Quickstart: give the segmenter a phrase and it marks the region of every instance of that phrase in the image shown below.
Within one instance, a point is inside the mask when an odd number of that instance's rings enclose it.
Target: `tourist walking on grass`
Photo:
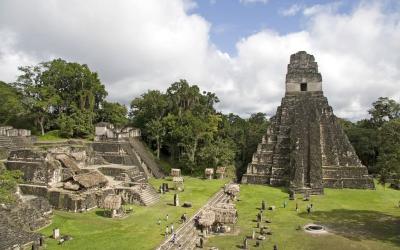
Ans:
[[[166,239],[168,236],[169,232],[169,228],[170,227],[166,226],[165,235]]]
[[[166,216],[166,221],[168,221],[169,217],[168,213]]]

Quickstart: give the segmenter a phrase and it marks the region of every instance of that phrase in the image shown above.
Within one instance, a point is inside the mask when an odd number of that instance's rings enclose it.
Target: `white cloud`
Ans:
[[[264,4],[268,3],[269,0],[239,0],[240,3],[245,4],[261,3]]]
[[[158,1],[154,0],[121,1],[73,0],[67,2],[54,0],[42,1],[2,0],[0,6],[0,80],[13,81],[17,73],[17,66],[37,63],[57,57],[88,64],[92,69],[98,71],[112,99],[126,103],[148,89],[165,89],[174,81],[184,78],[206,90],[216,92],[221,100],[219,107],[223,112],[234,112],[243,115],[256,112],[266,112],[273,115],[283,96],[285,75],[290,54],[303,50],[315,55],[322,74],[324,91],[337,115],[353,119],[365,117],[370,104],[380,96],[400,97],[400,53],[400,12],[388,13],[386,7],[374,2],[362,4],[349,14],[338,13],[334,8],[315,8],[305,16],[307,23],[303,31],[282,35],[272,30],[264,30],[242,39],[237,44],[237,56],[233,57],[220,51],[209,40],[211,25],[202,17],[192,13],[191,1],[183,0]]]
[[[338,9],[342,4],[342,2],[338,1],[337,2],[333,2],[328,4],[318,4],[307,7],[304,7],[303,13],[305,16],[309,16],[321,13],[333,13],[337,11]]]
[[[294,5],[289,6],[289,8],[281,10],[280,12],[279,10],[279,14],[281,14],[283,16],[292,16],[296,15],[299,11],[303,9],[305,7],[302,5],[296,4],[292,4]]]

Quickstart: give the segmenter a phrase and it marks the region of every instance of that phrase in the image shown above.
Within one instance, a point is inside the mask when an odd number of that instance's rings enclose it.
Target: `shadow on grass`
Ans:
[[[106,215],[106,214],[104,210],[99,210],[95,211],[95,214],[98,216],[105,217],[109,217],[107,216]]]
[[[380,241],[391,242],[399,246],[400,246],[400,217],[385,214],[377,211],[359,210],[336,209],[329,211],[316,211],[309,214],[304,212],[299,214],[300,217],[311,219],[327,227],[330,232],[334,233],[353,240],[375,239]]]

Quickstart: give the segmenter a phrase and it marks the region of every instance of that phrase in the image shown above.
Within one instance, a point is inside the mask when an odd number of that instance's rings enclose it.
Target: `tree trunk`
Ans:
[[[160,143],[160,139],[158,136],[156,141],[157,145],[157,159],[160,159],[160,147],[161,147]]]
[[[39,120],[39,124],[41,128],[41,132],[42,136],[45,134],[44,129],[44,117],[41,117]]]

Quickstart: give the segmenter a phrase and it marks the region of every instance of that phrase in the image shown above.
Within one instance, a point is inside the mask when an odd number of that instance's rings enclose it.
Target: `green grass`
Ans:
[[[249,240],[250,249],[273,249],[273,245],[277,243],[278,249],[312,250],[317,249],[331,250],[342,249],[366,249],[370,250],[377,249],[400,249],[400,210],[397,206],[400,199],[400,192],[392,189],[383,190],[382,186],[377,186],[377,190],[355,190],[347,189],[341,190],[325,189],[325,196],[312,196],[310,201],[314,206],[314,211],[310,214],[305,213],[308,202],[304,202],[299,198],[295,201],[288,201],[288,207],[283,208],[283,202],[288,196],[284,189],[255,185],[241,185],[240,199],[237,203],[239,218],[238,225],[240,229],[239,235],[233,236],[219,236],[210,238],[206,246],[215,246],[221,249],[238,249],[242,244],[244,237],[251,235],[254,228],[258,233],[255,220],[263,199],[270,205],[274,205],[278,208],[274,211],[264,211],[265,218],[271,219],[272,223],[267,225],[271,227],[273,234],[258,248],[253,247],[255,240]],[[301,230],[295,230],[298,225],[302,226],[311,222],[320,223],[328,228],[332,233],[328,235],[310,235]],[[299,214],[295,212],[296,201],[300,208]]]
[[[53,130],[48,132],[43,135],[37,136],[37,140],[40,141],[62,141],[67,139],[60,137],[59,132],[59,130]]]
[[[162,200],[158,203],[149,207],[138,206],[132,205],[134,212],[124,219],[112,219],[101,216],[103,210],[99,209],[85,213],[73,213],[58,211],[54,211],[53,223],[39,232],[50,237],[53,228],[59,227],[62,235],[68,234],[72,236],[74,240],[66,242],[63,246],[59,246],[55,240],[49,239],[46,242],[48,249],[136,249],[153,249],[159,245],[164,239],[165,226],[174,223],[175,229],[180,225],[178,222],[181,215],[185,212],[189,215],[193,215],[211,196],[219,190],[227,180],[204,180],[193,178],[185,177],[185,191],[180,193],[179,197],[182,205],[184,201],[192,201],[193,208],[188,208],[176,207],[172,206],[174,191],[170,192],[162,196]],[[149,180],[155,187],[159,187],[162,182],[168,182],[171,187],[173,183],[170,181],[155,179]],[[162,218],[162,226],[157,225],[158,218]],[[169,215],[169,219],[168,224],[165,220],[166,213]]]

